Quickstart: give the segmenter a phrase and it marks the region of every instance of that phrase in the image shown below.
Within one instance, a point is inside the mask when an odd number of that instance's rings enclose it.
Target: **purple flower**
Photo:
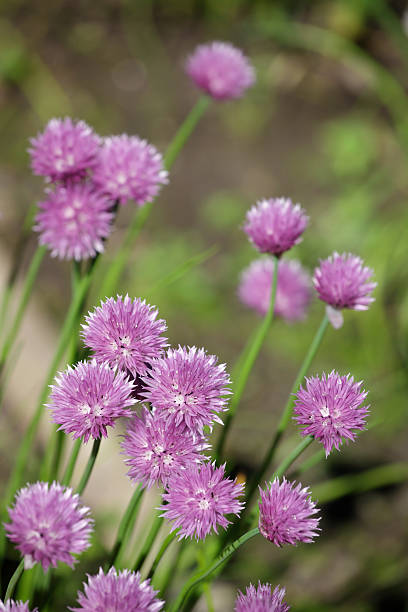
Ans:
[[[308,487],[302,488],[302,484],[289,483],[284,477],[281,484],[276,477],[264,490],[259,487],[261,498],[259,506],[260,513],[259,520],[259,530],[264,537],[278,546],[285,544],[294,545],[298,542],[310,543],[317,535],[319,518],[310,518],[319,511],[310,498],[310,492]]]
[[[30,610],[28,606],[28,602],[24,603],[21,601],[16,601],[9,599],[4,602],[0,601],[0,612],[30,612]],[[31,612],[38,612],[37,608],[31,610]]]
[[[159,357],[163,350],[167,345],[167,339],[160,335],[167,329],[165,321],[157,318],[158,310],[139,298],[132,300],[127,294],[124,299],[119,295],[116,300],[110,297],[86,317],[86,325],[83,325],[82,335],[86,346],[93,350],[97,362],[108,362],[112,367],[116,366],[125,371],[129,371],[133,377],[146,374],[148,367],[155,358]]]
[[[203,348],[179,346],[179,349],[168,349],[166,356],[153,361],[152,368],[144,379],[145,390],[142,394],[155,408],[164,413],[164,417],[174,420],[177,424],[184,423],[191,429],[200,432],[205,425],[211,426],[214,421],[222,423],[217,413],[226,410],[227,396],[230,392],[230,379],[225,370],[225,364],[217,364],[217,358],[213,355],[207,355]]]
[[[282,198],[275,198],[260,201],[247,212],[244,229],[255,248],[262,253],[268,253],[273,254],[279,257],[283,253],[288,250],[301,241],[301,236],[305,229],[308,223],[308,218],[299,204],[294,205],[290,199]]]
[[[57,186],[55,190],[47,192],[47,199],[38,204],[40,210],[36,216],[34,229],[40,233],[39,240],[41,245],[46,245],[51,251],[51,255],[61,258],[80,260],[89,258],[104,250],[103,242],[109,235],[112,227],[113,213],[109,210],[110,204],[102,195],[97,193],[89,184],[72,183],[65,186]]]
[[[86,443],[91,436],[95,439],[107,436],[107,426],[113,427],[117,418],[132,416],[132,411],[128,408],[137,402],[132,396],[133,385],[124,372],[113,370],[107,363],[99,364],[94,359],[89,362],[80,362],[73,368],[69,365],[66,371],[57,375],[52,390],[48,406],[52,411],[52,421],[60,425],[59,429],[68,434],[72,433],[74,438],[83,438]]]
[[[81,553],[89,547],[89,538],[92,531],[93,522],[89,515],[89,508],[81,505],[79,496],[70,489],[56,482],[50,483],[38,482],[26,486],[17,493],[14,507],[9,509],[10,523],[4,525],[8,538],[17,545],[18,549],[24,557],[26,570],[30,568],[38,561],[46,571],[51,564],[54,568],[61,561],[72,567],[77,560],[72,555]]]
[[[92,576],[88,575],[88,584],[84,583],[84,593],[78,591],[78,608],[68,608],[74,612],[123,612],[157,612],[163,608],[164,602],[156,598],[157,593],[150,584],[150,580],[141,581],[140,572],[136,573],[127,569],[118,571],[112,566],[106,575],[100,567],[98,574]]]
[[[272,592],[272,588],[270,584],[261,584],[259,580],[257,589],[252,583],[247,587],[245,595],[239,591],[235,604],[234,612],[288,612],[290,608],[283,600],[285,593],[285,588],[280,589],[278,585]]]
[[[130,422],[122,443],[123,452],[127,455],[125,462],[129,468],[128,475],[131,479],[142,482],[144,486],[151,487],[154,483],[161,484],[166,487],[170,477],[175,470],[178,472],[187,468],[192,464],[199,463],[205,458],[200,452],[209,446],[203,438],[195,436],[184,424],[177,425],[173,422],[167,422],[148,410],[144,407],[141,418],[135,417]]]
[[[124,135],[106,138],[100,153],[99,162],[95,170],[93,177],[94,182],[102,192],[111,198],[125,204],[129,199],[133,199],[138,205],[142,205],[153,200],[158,193],[162,184],[168,183],[168,173],[164,169],[162,156],[150,143],[135,136]]]
[[[31,164],[34,174],[43,176],[52,181],[63,180],[70,178],[82,178],[88,170],[93,169],[97,161],[100,139],[84,121],[75,121],[67,117],[63,119],[50,119],[43,133],[30,140],[32,146],[29,150],[31,157]]]
[[[275,316],[279,316],[290,322],[304,319],[311,297],[310,288],[311,284],[309,275],[298,261],[281,259],[278,265],[278,280],[274,311]],[[240,299],[244,304],[253,309],[263,316],[267,313],[269,306],[274,265],[273,258],[266,257],[254,261],[243,271],[238,291]]]
[[[197,540],[203,539],[213,530],[218,533],[217,528],[218,524],[225,529],[231,522],[223,515],[230,514],[239,515],[244,503],[238,502],[238,497],[242,495],[243,485],[224,477],[225,465],[216,468],[215,463],[205,463],[200,466],[192,465],[179,473],[175,472],[169,483],[168,492],[163,495],[163,499],[168,503],[161,506],[165,518],[173,521],[171,531],[178,529],[179,539],[190,537]]]
[[[350,374],[341,377],[337,372],[333,371],[328,375],[322,374],[321,380],[317,377],[306,378],[306,391],[302,386],[296,395],[294,410],[295,419],[299,425],[303,426],[302,435],[306,436],[311,435],[323,444],[327,458],[334,446],[338,450],[344,439],[354,441],[356,437],[355,430],[360,431],[365,429],[369,406],[361,406],[367,397],[367,392],[361,390],[362,381],[354,383],[354,379]]]
[[[212,43],[198,46],[194,52],[188,59],[186,63],[186,72],[192,79],[197,87],[218,101],[222,101],[234,99],[241,97],[246,89],[252,86],[255,81],[255,72],[252,66],[241,50],[228,43],[222,42],[212,42]]]
[[[344,308],[356,310],[366,310],[375,299],[370,295],[378,283],[368,281],[373,276],[373,270],[364,266],[361,258],[350,253],[339,254],[335,252],[329,258],[320,262],[320,266],[315,270],[313,282],[320,299],[325,302],[333,309],[339,310]],[[328,316],[335,328],[341,327],[342,323],[341,313],[337,318],[332,310],[328,310]]]

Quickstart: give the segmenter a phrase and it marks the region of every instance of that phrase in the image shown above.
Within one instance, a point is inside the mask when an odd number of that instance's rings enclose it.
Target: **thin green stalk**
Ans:
[[[259,528],[254,528],[247,532],[224,549],[220,555],[214,560],[205,569],[200,571],[195,574],[185,583],[176,599],[176,600],[169,610],[169,612],[181,612],[184,604],[191,590],[213,573],[217,568],[225,563],[233,554],[236,550],[250,539],[259,533]]]
[[[160,562],[165,553],[177,535],[175,531],[174,531],[166,536],[153,562],[147,577],[149,579],[153,578],[153,577]]]
[[[70,485],[72,477],[77,461],[83,443],[82,438],[78,438],[75,442],[72,448],[71,454],[62,479],[61,483],[66,486]]]
[[[211,588],[211,584],[208,582],[204,584],[203,588],[206,600],[207,606],[207,611],[210,612],[215,612],[212,595]]]
[[[256,472],[252,480],[247,499],[250,500],[258,484],[262,479],[272,461],[274,455],[283,434],[290,420],[296,392],[297,392],[302,382],[304,377],[308,371],[313,360],[322,341],[329,322],[326,314],[325,314],[300,368],[294,383],[292,387],[272,442],[264,458],[260,467]]]
[[[20,578],[24,570],[24,559],[22,559],[17,567],[10,580],[7,588],[5,597],[4,601],[7,602],[7,600],[12,598],[14,591],[18,581]]]
[[[123,270],[130,255],[134,242],[147,220],[151,212],[153,206],[152,202],[146,204],[135,213],[124,239],[114,258],[111,262],[106,271],[100,292],[101,297],[109,297],[115,290]],[[202,97],[192,109],[170,143],[164,156],[164,166],[169,170],[193,131],[209,104],[210,98],[206,97]]]
[[[19,305],[9,332],[6,337],[0,356],[0,370],[3,369],[6,360],[15,340],[32,291],[33,286],[38,274],[39,269],[46,252],[46,246],[41,246],[37,248],[28,269]]]
[[[244,359],[236,381],[233,387],[233,394],[225,423],[220,435],[216,449],[216,459],[219,463],[222,459],[223,447],[231,424],[246,386],[246,384],[255,362],[266,337],[273,320],[276,293],[278,276],[278,259],[275,255],[273,258],[274,263],[271,282],[271,295],[268,310],[253,339],[251,346],[244,349],[246,354]]]
[[[93,469],[99,450],[101,442],[101,438],[99,438],[94,440],[90,456],[79,484],[77,488],[77,492],[80,496],[86,487]]]
[[[180,563],[183,554],[186,548],[187,540],[183,539],[178,545],[176,555],[172,562],[168,564],[167,570],[164,576],[158,584],[156,576],[156,581],[153,581],[154,587],[158,589],[163,599],[166,600],[167,592],[170,585],[176,573]]]
[[[149,532],[145,540],[141,550],[138,556],[134,565],[134,571],[139,571],[147,557],[154,542],[163,523],[164,518],[159,515],[156,515],[152,524]]]
[[[142,484],[140,483],[135,490],[120,523],[116,539],[111,552],[108,563],[109,567],[114,566],[120,557],[125,539],[133,519],[135,519],[137,514],[138,509],[141,502],[144,491]]]

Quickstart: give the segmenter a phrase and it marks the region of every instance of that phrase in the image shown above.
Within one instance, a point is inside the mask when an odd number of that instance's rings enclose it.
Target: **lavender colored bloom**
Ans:
[[[302,484],[289,483],[284,477],[281,484],[276,477],[264,490],[259,487],[261,498],[259,506],[260,513],[259,520],[259,530],[264,537],[278,546],[285,544],[294,545],[298,542],[310,543],[317,534],[320,518],[311,518],[319,511],[310,497],[310,491],[308,487],[302,488]]]
[[[144,407],[141,418],[136,417],[131,420],[121,446],[128,457],[124,460],[129,469],[128,476],[132,479],[142,482],[144,486],[150,487],[155,483],[161,484],[166,487],[169,479],[174,471],[179,472],[193,464],[201,462],[205,457],[200,452],[209,446],[203,438],[195,436],[184,424],[177,425],[173,422],[167,422],[145,408]]]
[[[186,71],[197,87],[218,101],[224,101],[238,98],[242,96],[245,90],[253,85],[255,81],[255,72],[252,66],[241,50],[228,43],[215,41],[209,44],[198,46],[194,52],[188,59],[186,63]]]
[[[323,444],[327,458],[334,446],[338,450],[344,439],[354,441],[356,437],[356,432],[366,429],[366,419],[369,407],[360,405],[366,400],[367,392],[361,389],[362,381],[354,383],[354,378],[349,374],[345,376],[341,376],[333,370],[329,375],[323,373],[321,379],[317,377],[306,378],[306,391],[302,386],[296,395],[294,410],[294,418],[299,425],[303,426],[302,435],[306,436],[311,435]]]
[[[46,200],[39,203],[39,211],[36,216],[34,229],[40,233],[39,240],[41,245],[46,245],[51,251],[51,255],[64,259],[74,259],[78,261],[92,257],[104,250],[104,241],[110,233],[112,227],[113,213],[109,210],[110,204],[102,195],[96,192],[89,184],[72,183],[65,186],[59,186],[53,191],[48,191]]]
[[[81,333],[86,346],[93,350],[97,362],[108,362],[112,367],[116,366],[125,371],[129,371],[133,377],[146,374],[152,361],[159,356],[167,345],[167,339],[160,335],[167,329],[165,321],[157,318],[158,310],[139,298],[132,300],[127,294],[125,297],[109,298],[86,317],[86,322]]]
[[[285,588],[280,589],[278,585],[272,592],[272,588],[269,583],[265,584],[261,584],[259,580],[257,589],[252,583],[247,587],[245,595],[239,591],[235,604],[234,612],[288,612],[290,608],[283,600],[285,593]]]
[[[217,526],[219,525],[225,529],[231,522],[223,515],[230,514],[239,515],[244,503],[239,502],[237,498],[243,494],[243,485],[224,477],[225,465],[216,468],[215,463],[205,463],[200,466],[194,465],[179,473],[175,472],[169,483],[168,492],[162,495],[167,504],[160,506],[165,518],[173,521],[171,532],[179,528],[178,535],[180,539],[189,537],[197,540],[204,539],[213,530],[218,533]]]
[[[305,318],[307,309],[311,298],[311,282],[308,274],[298,261],[281,259],[278,265],[278,279],[274,310],[274,314],[290,322],[301,320]],[[238,292],[240,299],[244,304],[253,309],[263,316],[267,313],[269,307],[274,264],[273,259],[265,257],[254,261],[243,271]]]
[[[16,601],[9,599],[4,602],[0,601],[0,612],[30,612],[28,605],[28,602],[24,603],[21,601]],[[33,612],[38,612],[37,608],[31,610]]]
[[[125,204],[129,199],[133,199],[138,205],[142,205],[153,200],[158,193],[162,184],[168,183],[168,173],[164,169],[162,156],[150,143],[135,136],[123,135],[105,139],[93,177],[94,182],[102,192],[111,198]]]
[[[163,608],[164,602],[156,598],[157,593],[150,584],[150,579],[141,581],[140,572],[136,573],[127,569],[118,571],[112,566],[106,575],[100,567],[98,574],[92,576],[88,575],[88,584],[84,583],[84,593],[78,591],[78,608],[68,608],[74,612],[123,612],[158,612]]]
[[[117,418],[132,416],[132,411],[128,408],[137,402],[132,396],[133,385],[124,372],[114,370],[106,363],[99,364],[95,359],[89,362],[80,362],[73,368],[69,365],[65,372],[58,374],[53,385],[49,403],[47,407],[51,409],[53,422],[60,425],[59,429],[68,434],[72,433],[74,438],[83,438],[86,443],[91,436],[95,439],[107,436],[107,427],[113,427]]]
[[[375,299],[370,295],[378,284],[369,280],[373,274],[373,270],[363,265],[363,260],[359,257],[350,253],[339,254],[335,252],[329,258],[320,262],[320,266],[315,270],[313,282],[320,299],[328,304],[331,309],[339,310],[341,309],[366,310]],[[329,310],[328,315],[330,319],[332,314],[334,327],[341,327],[342,317],[335,317],[335,313]]]
[[[30,140],[32,146],[29,150],[31,157],[31,163],[34,174],[46,177],[52,181],[84,177],[88,169],[93,169],[97,161],[100,139],[84,121],[74,121],[67,117],[63,119],[50,119],[43,133],[38,134],[37,138]]]
[[[62,561],[72,567],[77,560],[72,555],[81,553],[89,547],[89,538],[92,531],[93,522],[89,515],[89,508],[81,505],[79,496],[70,489],[56,482],[50,483],[38,482],[26,486],[17,493],[14,507],[9,509],[10,523],[4,525],[8,538],[17,545],[18,549],[24,557],[26,570],[30,568],[36,563],[40,563],[45,571],[51,566],[56,567],[58,562]]]
[[[199,432],[206,425],[211,426],[214,421],[222,423],[217,413],[226,410],[226,396],[231,393],[229,389],[230,379],[225,370],[225,364],[217,364],[217,358],[213,355],[207,355],[203,348],[179,346],[179,349],[169,349],[164,357],[154,360],[152,368],[144,379],[145,391],[141,394],[157,409],[163,412],[164,417],[174,421],[178,424],[185,423],[189,428]]]
[[[301,236],[305,229],[308,223],[308,218],[299,204],[294,205],[290,199],[284,198],[276,198],[267,200],[261,200],[248,211],[246,217],[246,222],[244,229],[256,249],[262,253],[268,253],[273,254],[279,257],[283,253],[288,250],[301,241]]]

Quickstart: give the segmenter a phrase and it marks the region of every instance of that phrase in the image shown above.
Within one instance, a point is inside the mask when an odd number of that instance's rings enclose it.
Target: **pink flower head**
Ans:
[[[205,458],[200,452],[209,446],[201,437],[197,437],[184,424],[178,425],[174,422],[168,422],[159,418],[144,407],[141,418],[135,417],[130,422],[122,443],[123,452],[127,455],[125,462],[129,469],[128,476],[132,479],[142,482],[144,486],[150,487],[155,483],[161,484],[166,488],[169,479],[173,472],[186,469],[192,464],[199,463]]]
[[[36,563],[40,563],[45,571],[51,566],[56,567],[59,560],[73,567],[76,560],[72,555],[81,553],[89,547],[89,538],[92,531],[93,522],[89,515],[89,508],[81,505],[79,496],[70,489],[56,482],[51,484],[44,482],[38,482],[26,486],[17,493],[14,507],[9,509],[10,523],[4,525],[8,538],[17,545],[18,549],[24,557],[26,570],[30,568]]]
[[[142,205],[153,200],[158,193],[162,185],[168,183],[168,173],[164,169],[162,156],[157,149],[146,141],[134,136],[123,135],[106,138],[100,153],[99,162],[94,172],[93,179],[98,188],[106,195],[114,200],[118,200],[121,204],[125,204],[128,200],[133,199],[138,205]]]
[[[65,372],[58,374],[53,385],[49,403],[47,407],[51,409],[53,422],[60,425],[59,429],[68,434],[72,433],[74,438],[83,438],[86,443],[92,435],[95,440],[102,436],[107,437],[107,427],[113,427],[118,417],[131,417],[132,411],[128,408],[137,402],[132,396],[133,384],[122,371],[116,371],[105,363],[100,364],[94,359],[88,362],[79,362],[73,369],[70,365]]]
[[[285,544],[295,545],[299,542],[311,543],[317,535],[319,518],[310,518],[319,511],[310,497],[309,487],[302,488],[302,484],[289,483],[284,477],[281,484],[276,477],[264,490],[259,487],[261,498],[259,506],[260,513],[259,520],[259,530],[264,537],[279,547]]]
[[[247,587],[245,595],[239,591],[235,604],[234,612],[288,612],[290,608],[283,600],[285,593],[285,588],[280,589],[278,585],[272,592],[272,588],[270,584],[261,584],[259,580],[257,589],[252,583]]]
[[[68,608],[74,612],[125,612],[158,612],[164,607],[164,602],[156,598],[157,593],[151,585],[149,579],[141,581],[140,572],[136,573],[127,569],[118,571],[112,566],[105,575],[101,567],[98,574],[92,576],[88,575],[88,584],[84,583],[84,593],[78,591],[78,608]]]
[[[337,372],[333,371],[328,375],[323,373],[321,379],[317,377],[306,378],[306,391],[302,386],[296,395],[294,410],[294,418],[299,425],[303,426],[302,435],[306,436],[311,435],[323,444],[327,458],[334,446],[338,450],[343,441],[355,440],[357,431],[366,429],[366,418],[370,407],[360,405],[366,400],[367,392],[361,389],[362,381],[354,383],[354,379],[350,374],[341,377]]]
[[[110,233],[112,227],[113,213],[109,210],[110,204],[102,195],[98,193],[89,184],[71,183],[64,186],[57,186],[54,191],[48,191],[46,200],[39,203],[39,210],[35,219],[36,224],[34,228],[40,234],[39,238],[40,244],[45,245],[51,250],[51,255],[64,259],[74,259],[78,261],[92,257],[104,250],[104,241]]]
[[[32,146],[29,150],[31,157],[31,164],[34,174],[46,177],[49,181],[63,180],[71,178],[82,178],[88,170],[93,169],[97,161],[100,139],[84,121],[74,121],[68,117],[64,119],[53,118],[49,121],[44,131],[30,141]]]
[[[307,309],[311,299],[311,282],[308,274],[298,261],[281,259],[278,265],[278,279],[274,310],[274,314],[290,322],[301,320],[305,318]],[[241,302],[255,310],[263,316],[267,313],[269,306],[274,265],[273,259],[265,257],[254,261],[243,271],[238,292]]]
[[[313,281],[315,287],[321,300],[327,303],[330,308],[338,310],[343,309],[366,310],[375,299],[370,295],[378,284],[369,280],[373,274],[373,270],[363,265],[363,260],[359,257],[349,253],[340,254],[336,252],[327,259],[320,262],[320,266],[315,271]],[[338,323],[335,317],[332,324],[336,327],[340,327],[342,323],[342,317]],[[331,321],[332,314],[330,310],[328,314]]]
[[[164,417],[174,421],[178,424],[185,423],[187,427],[199,433],[205,425],[211,426],[214,421],[222,423],[217,413],[226,410],[227,396],[230,392],[230,379],[225,370],[225,364],[217,364],[217,358],[213,355],[207,355],[203,348],[179,346],[179,349],[169,349],[164,357],[155,360],[152,364],[152,368],[143,380],[146,389],[142,394],[155,408],[162,412]]]
[[[308,223],[308,218],[299,204],[294,205],[290,199],[284,198],[276,198],[260,201],[247,212],[244,229],[256,249],[262,253],[269,253],[278,256],[290,249],[301,241],[301,237]]]
[[[228,43],[222,42],[212,42],[212,43],[198,46],[194,52],[188,59],[186,63],[186,71],[197,87],[218,101],[222,101],[234,99],[241,97],[246,89],[252,86],[255,81],[255,72],[252,66],[241,50]]]
[[[226,513],[239,515],[244,503],[239,502],[237,498],[243,494],[243,486],[228,478],[224,478],[225,465],[216,468],[215,463],[205,463],[200,466],[194,465],[180,472],[175,472],[169,483],[168,492],[162,495],[167,504],[160,506],[165,518],[173,521],[171,531],[178,529],[179,539],[190,537],[198,540],[203,539],[213,530],[218,533],[217,526],[219,525],[225,529],[231,522],[225,518]]]
[[[30,612],[28,605],[28,602],[24,603],[21,601],[16,601],[9,599],[3,603],[0,599],[0,612]],[[32,612],[38,612],[38,608],[36,608],[30,611]]]
[[[85,345],[92,350],[97,361],[101,363],[106,361],[112,366],[131,373],[133,377],[146,374],[148,367],[155,358],[159,357],[163,350],[167,345],[167,339],[161,335],[167,328],[165,321],[157,318],[158,310],[139,298],[132,300],[127,294],[125,297],[109,298],[86,317],[86,322],[81,333],[83,337]]]

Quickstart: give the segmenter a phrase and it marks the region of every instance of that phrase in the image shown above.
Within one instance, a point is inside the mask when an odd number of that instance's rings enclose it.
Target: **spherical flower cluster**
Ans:
[[[31,163],[34,174],[46,177],[50,181],[81,178],[86,175],[87,171],[94,168],[97,162],[100,139],[84,121],[74,121],[68,117],[63,119],[54,118],[49,121],[44,131],[30,141],[32,146],[29,150],[31,157]]]
[[[164,602],[156,598],[157,593],[151,585],[149,579],[142,581],[139,572],[136,573],[127,569],[118,572],[113,566],[105,575],[101,567],[97,575],[92,576],[88,575],[88,584],[84,583],[84,593],[78,591],[78,601],[79,607],[68,609],[74,612],[122,612],[159,612],[164,607]]]
[[[218,101],[224,101],[238,98],[242,96],[245,90],[253,85],[255,81],[255,72],[252,66],[241,50],[228,43],[216,41],[205,45],[200,45],[188,59],[186,63],[186,71],[197,87]]]
[[[36,216],[34,229],[39,232],[39,243],[45,245],[51,250],[51,255],[64,259],[74,259],[78,261],[92,257],[104,250],[104,240],[110,235],[113,218],[113,214],[110,210],[111,204],[89,184],[81,183],[72,183],[65,186],[59,186],[53,191],[48,191],[46,199],[38,204],[40,210]]]
[[[274,309],[274,315],[290,322],[304,319],[311,299],[311,281],[308,274],[298,261],[281,259],[278,265],[278,278]],[[270,301],[274,262],[272,258],[266,257],[254,261],[243,271],[238,291],[241,302],[255,310],[263,316],[267,313]]]
[[[164,169],[162,156],[151,144],[135,136],[124,135],[105,138],[99,157],[99,162],[95,170],[93,177],[94,182],[103,193],[114,200],[118,200],[121,204],[125,204],[129,199],[133,199],[137,204],[142,205],[153,200],[158,193],[162,184],[168,183],[168,173]]]
[[[285,589],[278,586],[272,591],[272,588],[270,584],[262,584],[258,581],[258,588],[251,584],[247,587],[245,595],[239,591],[235,604],[234,612],[288,612],[290,608],[283,600],[285,593]]]
[[[250,209],[246,216],[246,222],[244,229],[255,248],[262,253],[266,253],[273,254],[279,257],[283,253],[288,250],[301,241],[301,236],[305,229],[308,223],[308,218],[299,204],[294,205],[290,199],[282,198],[274,198],[276,199],[263,200],[259,202]]]
[[[89,515],[89,508],[81,505],[79,496],[73,493],[72,489],[67,488],[56,482],[51,484],[44,482],[38,482],[22,488],[17,494],[14,506],[9,509],[10,522],[4,525],[9,539],[16,544],[18,549],[24,557],[26,569],[31,568],[36,562],[40,563],[45,571],[51,566],[56,567],[59,561],[64,562],[72,568],[76,560],[72,555],[81,553],[89,547],[89,538],[92,531],[93,522]]]
[[[28,602],[24,603],[21,601],[16,601],[9,599],[4,602],[0,601],[0,612],[30,612],[29,605],[28,607]],[[38,612],[37,608],[31,610],[31,612]]]
[[[196,436],[183,424],[177,425],[173,422],[167,422],[144,408],[141,418],[136,417],[130,421],[127,431],[122,443],[123,452],[127,455],[125,462],[129,468],[128,475],[131,479],[142,482],[144,486],[149,487],[156,483],[167,487],[168,481],[174,471],[179,472],[193,464],[201,462],[205,457],[200,453],[209,445],[201,438]]]
[[[211,426],[214,421],[223,423],[217,414],[226,409],[227,397],[230,392],[230,379],[225,370],[225,364],[217,364],[217,358],[213,355],[207,355],[203,348],[179,346],[179,349],[169,349],[165,356],[153,361],[152,368],[144,379],[145,389],[142,395],[158,410],[162,412],[164,417],[174,421],[178,424],[183,423],[195,431],[201,431],[205,425]]]
[[[354,379],[350,374],[341,377],[337,372],[333,371],[328,375],[323,373],[321,379],[317,377],[306,378],[306,390],[302,386],[296,395],[294,410],[294,418],[299,425],[303,426],[302,436],[311,435],[323,444],[327,458],[334,446],[338,450],[344,439],[354,441],[356,437],[356,432],[366,429],[366,419],[370,406],[362,406],[368,393],[361,389],[362,381],[354,383]]]
[[[225,529],[231,523],[224,515],[233,514],[239,515],[243,507],[242,503],[238,501],[238,497],[242,495],[243,486],[228,478],[224,478],[225,465],[216,468],[215,463],[206,463],[201,466],[193,465],[179,473],[175,472],[169,483],[168,492],[162,495],[167,504],[162,505],[163,516],[173,522],[171,531],[178,529],[179,539],[190,537],[199,540],[204,539],[212,530],[218,533],[218,524]]]
[[[97,361],[101,363],[106,362],[112,366],[131,373],[133,377],[146,374],[152,361],[159,356],[167,345],[167,340],[161,335],[167,328],[165,321],[157,318],[158,310],[139,298],[132,300],[127,294],[125,297],[109,298],[86,317],[86,322],[81,333],[83,337],[85,345],[92,350]]]
[[[53,421],[60,425],[60,429],[76,438],[83,438],[86,443],[91,436],[95,439],[107,436],[107,427],[113,427],[117,418],[122,417],[131,417],[132,411],[128,408],[137,402],[132,396],[133,385],[124,372],[114,370],[106,363],[99,364],[95,359],[88,362],[79,362],[74,368],[69,366],[66,371],[57,375],[47,407],[51,409]]]
[[[276,477],[264,490],[260,488],[261,499],[259,505],[260,514],[259,519],[259,530],[264,537],[278,546],[285,544],[294,545],[298,542],[310,543],[317,534],[320,518],[311,518],[319,511],[310,498],[310,492],[307,487],[303,488],[301,484],[290,483],[284,477],[281,483]]]

